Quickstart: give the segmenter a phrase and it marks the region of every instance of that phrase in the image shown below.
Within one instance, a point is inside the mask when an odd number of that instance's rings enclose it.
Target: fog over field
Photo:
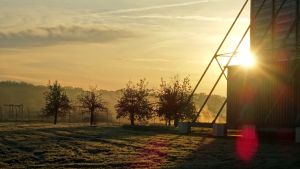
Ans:
[[[34,115],[41,114],[41,110],[45,105],[45,97],[44,93],[48,90],[46,86],[41,86],[43,85],[38,86],[27,83],[21,82],[0,82],[0,106],[2,106],[2,111],[5,115],[9,114],[9,109],[3,106],[5,104],[24,104],[24,113],[26,117],[28,112]],[[113,120],[115,120],[116,116],[115,107],[117,101],[121,96],[122,90],[113,91],[101,90],[99,89],[102,96],[103,101],[106,103]],[[219,110],[225,99],[225,97],[214,95],[210,100],[207,105],[206,112],[201,116],[201,120],[208,121],[212,121],[214,116]],[[65,87],[67,95],[69,96],[73,106],[79,106],[78,98],[84,90],[81,88]],[[203,102],[206,96],[205,94],[197,94],[194,98],[196,106],[199,107]],[[221,117],[221,121],[225,120],[225,109],[224,109]],[[151,101],[156,102],[154,95]],[[80,113],[80,111],[76,113]]]

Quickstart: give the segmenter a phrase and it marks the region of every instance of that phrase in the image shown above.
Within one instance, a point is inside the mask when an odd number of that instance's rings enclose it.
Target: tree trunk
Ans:
[[[94,123],[94,111],[89,112],[91,113],[90,116],[90,125],[92,126]]]
[[[171,126],[171,119],[168,119],[168,126]]]
[[[135,123],[134,113],[130,113],[130,121],[132,127],[133,125],[134,127]]]
[[[58,124],[57,123],[58,111],[56,111],[54,117],[54,125]]]
[[[174,122],[174,127],[177,127],[179,122],[178,119],[175,119]]]
[[[175,117],[174,122],[174,126],[177,127],[179,122],[179,118],[177,117]]]

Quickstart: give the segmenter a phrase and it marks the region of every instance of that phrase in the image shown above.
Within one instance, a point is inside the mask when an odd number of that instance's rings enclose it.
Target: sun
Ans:
[[[250,52],[252,51],[246,51],[239,53],[237,57],[238,64],[246,68],[250,68],[255,66],[255,56]]]

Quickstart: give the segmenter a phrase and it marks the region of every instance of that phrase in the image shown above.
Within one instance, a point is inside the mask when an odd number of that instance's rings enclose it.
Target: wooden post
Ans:
[[[0,107],[0,121],[3,121],[3,116],[2,107]]]
[[[21,107],[22,119],[23,122],[24,120],[24,107],[22,103]]]
[[[10,117],[13,118],[13,109],[12,105],[9,105],[10,111]]]
[[[30,111],[28,107],[27,109],[27,115],[28,123],[30,120]]]
[[[16,105],[12,105],[13,109],[15,113],[15,120],[17,123],[18,119],[18,106]]]

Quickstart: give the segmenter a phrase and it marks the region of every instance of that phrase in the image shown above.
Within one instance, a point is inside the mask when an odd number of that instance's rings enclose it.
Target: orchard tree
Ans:
[[[179,80],[178,76],[176,76],[172,78],[171,82],[167,82],[162,79],[161,82],[160,89],[158,92],[157,96],[159,101],[158,102],[157,109],[156,109],[158,116],[164,118],[166,121],[167,125],[171,125],[171,121],[174,121],[174,126],[177,126],[180,120],[191,120],[196,117],[195,116],[195,109],[196,111],[195,105],[193,101],[188,101],[190,93],[192,92],[192,90],[189,77],[185,77],[182,82]]]
[[[78,99],[80,103],[82,108],[86,109],[90,114],[90,125],[95,125],[96,123],[96,112],[100,111],[101,112],[108,111],[108,109],[105,104],[100,93],[100,92],[95,89],[91,89],[90,91],[86,91],[82,93],[82,94]]]
[[[150,89],[147,89],[147,84],[145,79],[141,79],[135,86],[132,82],[128,82],[128,83],[125,89],[123,89],[121,98],[119,99],[117,104],[115,106],[117,113],[117,119],[127,117],[130,121],[131,125],[135,125],[135,120],[141,121],[150,119],[152,115],[153,109],[153,105],[150,103],[149,98],[151,91]]]
[[[54,124],[57,124],[57,120],[58,116],[65,116],[68,111],[70,111],[71,107],[70,105],[70,101],[65,91],[58,82],[59,81],[56,81],[52,84],[49,83],[48,90],[49,91],[45,92],[45,106],[43,110],[44,114],[47,116],[54,116]]]

